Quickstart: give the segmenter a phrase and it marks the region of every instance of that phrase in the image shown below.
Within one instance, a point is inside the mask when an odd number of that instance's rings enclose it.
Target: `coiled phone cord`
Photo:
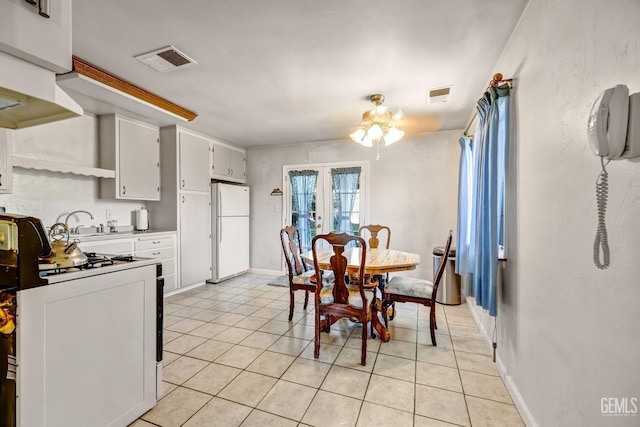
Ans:
[[[605,168],[604,158],[601,157],[602,170],[596,182],[597,209],[598,221],[596,235],[594,240],[593,253],[593,258],[595,266],[599,269],[605,269],[609,267],[610,261],[610,252],[608,244],[608,240],[605,219],[608,195],[608,174]],[[601,252],[603,260],[600,258]]]

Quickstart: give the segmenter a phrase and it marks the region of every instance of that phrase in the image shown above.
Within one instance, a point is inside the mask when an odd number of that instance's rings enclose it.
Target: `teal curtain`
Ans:
[[[471,180],[464,180],[472,186],[466,189],[468,198],[459,201],[458,232],[465,231],[467,236],[457,236],[460,251],[456,258],[460,265],[456,267],[459,272],[468,275],[470,279],[469,295],[475,297],[477,304],[487,310],[491,316],[497,316],[497,275],[499,248],[504,246],[504,207],[506,155],[508,135],[510,89],[506,85],[498,88],[490,88],[478,102],[477,109],[479,120],[478,130],[470,147],[472,166],[460,171],[460,175],[471,173]],[[468,156],[468,152],[463,151],[463,155]],[[461,168],[464,163],[461,157]]]
[[[334,197],[334,216],[335,232],[353,234],[351,218],[359,184],[359,180],[361,171],[361,167],[347,167],[345,168],[335,168],[331,169],[332,182]]]
[[[290,171],[289,174],[292,192],[292,225],[297,226],[299,230],[301,242],[301,251],[306,251],[311,250],[311,243],[312,239],[311,232],[311,221],[310,214],[315,194],[318,172],[313,170],[298,170],[296,171]]]

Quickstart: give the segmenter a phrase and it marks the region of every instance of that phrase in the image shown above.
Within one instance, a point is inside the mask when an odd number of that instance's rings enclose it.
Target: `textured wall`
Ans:
[[[640,160],[612,161],[608,166],[610,186],[607,220],[612,260],[609,270],[599,271],[592,263],[592,248],[596,225],[595,182],[600,169],[599,159],[592,154],[586,138],[587,116],[596,97],[601,91],[618,83],[626,84],[632,93],[640,91],[640,2],[633,0],[604,1],[600,0],[532,0],[494,70],[514,79],[514,116],[517,137],[510,153],[511,165],[509,183],[510,207],[508,268],[498,313],[498,354],[508,382],[517,390],[525,404],[525,416],[533,426],[628,426],[640,424],[640,413],[633,417],[602,417],[601,398],[640,398],[640,341],[638,337],[640,289]],[[482,322],[490,334],[493,329],[493,322],[484,317]]]
[[[283,198],[270,196],[273,187],[283,188],[283,165],[337,162],[353,160],[366,160],[370,162],[369,222],[389,225],[392,230],[392,247],[418,253],[422,256],[420,267],[409,274],[430,277],[432,273],[431,248],[443,244],[448,230],[455,229],[457,210],[457,185],[460,148],[457,141],[462,131],[447,131],[416,139],[407,139],[380,149],[380,158],[377,162],[375,148],[368,149],[351,142],[341,141],[275,146],[249,149],[247,156],[248,182],[252,189],[251,248],[251,267],[259,269],[280,270],[282,265],[281,249],[278,232],[282,226],[281,213]]]
[[[76,220],[70,218],[69,225],[74,226],[80,223],[85,225],[107,223],[106,211],[111,210],[112,219],[117,219],[120,225],[132,224],[132,211],[143,206],[145,202],[117,201],[113,199],[98,200],[99,190],[99,178],[14,168],[13,194],[0,194],[0,206],[4,206],[10,212],[34,216],[40,218],[45,226],[49,226],[58,221],[63,221],[67,213],[77,209],[89,210],[94,216],[94,221],[82,213]],[[13,152],[17,155],[83,166],[99,167],[98,158],[99,150],[97,134],[97,119],[93,116],[88,115],[81,117],[13,131]]]

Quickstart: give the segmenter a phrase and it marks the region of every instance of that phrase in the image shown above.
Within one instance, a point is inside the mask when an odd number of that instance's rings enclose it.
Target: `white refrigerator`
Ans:
[[[250,190],[248,186],[220,183],[212,183],[212,266],[213,276],[211,281],[215,283],[249,271],[249,212]]]

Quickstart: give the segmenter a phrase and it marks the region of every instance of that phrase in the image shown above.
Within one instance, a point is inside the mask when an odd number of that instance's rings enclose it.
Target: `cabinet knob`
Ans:
[[[182,202],[184,205],[185,201],[185,197],[183,194],[182,198]]]
[[[123,184],[122,189],[123,190],[122,193],[124,196],[126,193],[126,188]]]
[[[181,182],[183,189],[185,186],[185,180],[181,180],[183,181]]]

